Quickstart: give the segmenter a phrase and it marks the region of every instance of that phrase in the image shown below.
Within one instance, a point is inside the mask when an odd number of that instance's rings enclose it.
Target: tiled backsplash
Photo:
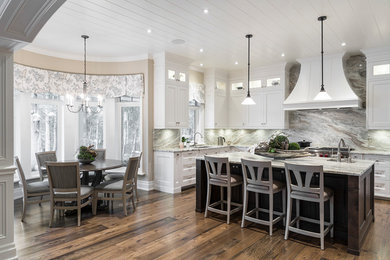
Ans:
[[[289,112],[289,129],[268,130],[214,129],[205,129],[205,143],[210,144],[217,144],[217,136],[223,136],[234,145],[250,145],[257,144],[262,141],[267,141],[272,134],[276,131],[281,131],[285,133],[289,136],[290,141],[299,141],[304,139],[312,142],[311,146],[337,146],[341,137],[345,140],[347,144],[356,149],[363,150],[371,149],[380,150],[390,150],[390,131],[384,130],[367,130],[365,109],[331,109],[319,110],[297,111]],[[365,104],[366,95],[365,93],[366,87],[366,72],[365,57],[361,55],[357,55],[349,58],[344,62],[346,76],[352,88]],[[171,130],[173,129],[159,130],[154,130],[154,148],[169,147],[177,147],[180,140],[180,130]],[[293,66],[290,71],[290,92],[295,86],[300,70],[299,66]]]

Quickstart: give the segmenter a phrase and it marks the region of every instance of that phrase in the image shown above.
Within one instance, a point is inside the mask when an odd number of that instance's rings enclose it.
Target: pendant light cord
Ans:
[[[247,97],[250,97],[250,38],[254,37],[253,36],[252,34],[248,34],[247,36],[246,34],[246,38],[248,38],[248,86]]]
[[[324,64],[323,53],[324,55],[323,46],[323,21],[327,19],[327,17],[325,16],[321,16],[317,18],[321,23],[321,90],[319,91],[324,92],[325,92],[324,85]]]
[[[86,82],[86,41],[87,37],[83,37],[84,39],[84,82]]]

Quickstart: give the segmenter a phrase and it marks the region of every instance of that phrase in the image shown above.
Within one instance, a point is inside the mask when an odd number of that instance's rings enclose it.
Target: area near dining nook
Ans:
[[[383,0],[300,0],[228,0],[220,1],[198,0],[117,0],[3,0],[0,5],[0,259],[305,259],[388,259],[390,254],[390,32],[390,2]]]

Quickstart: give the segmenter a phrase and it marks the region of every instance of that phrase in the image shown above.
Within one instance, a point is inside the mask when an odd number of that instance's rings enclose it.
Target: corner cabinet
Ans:
[[[188,70],[188,65],[190,61],[185,58],[172,54],[164,53],[160,53],[154,56],[154,127],[159,129],[170,128],[184,128],[189,126],[189,93]]]
[[[371,49],[361,50],[366,54],[367,68],[367,88],[366,93],[367,102],[366,107],[367,121],[367,129],[390,129],[390,53],[390,48],[382,48],[378,49]]]
[[[252,70],[251,91],[251,96],[256,104],[247,106],[240,104],[245,98],[247,93],[247,89],[244,85],[244,78],[243,73],[236,73],[231,76],[229,90],[229,127],[241,129],[283,129],[288,128],[288,114],[283,109],[283,104],[285,97],[286,80],[287,76],[286,65],[285,63],[275,66],[256,68]]]

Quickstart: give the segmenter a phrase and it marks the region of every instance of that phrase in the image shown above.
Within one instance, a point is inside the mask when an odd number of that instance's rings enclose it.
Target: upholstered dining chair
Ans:
[[[93,194],[93,187],[87,186],[81,186],[79,164],[78,162],[46,162],[50,189],[50,221],[49,226],[52,227],[55,210],[72,210],[77,209],[77,225],[80,226],[81,222],[81,209],[90,203],[89,199]],[[75,204],[66,205],[65,202],[75,202]]]
[[[114,169],[105,171],[106,174],[105,179],[106,181],[115,180],[122,180],[126,170],[126,167],[121,167],[123,168]],[[137,181],[138,177],[138,170],[136,175],[135,173],[134,184],[135,188],[134,189],[136,200],[138,201]],[[142,158],[142,152],[134,152],[132,155],[140,158],[140,161]],[[140,168],[140,164],[139,162],[139,166]]]
[[[46,179],[47,177],[46,162],[50,161],[53,162],[57,162],[56,151],[47,151],[45,152],[39,152],[35,153],[38,167],[38,169],[40,176],[40,180],[43,181],[45,177]]]
[[[21,221],[23,222],[25,217],[26,209],[28,204],[32,204],[39,203],[40,206],[42,202],[48,202],[49,200],[48,198],[44,199],[42,197],[50,195],[49,185],[47,180],[29,183],[27,183],[24,172],[21,165],[19,158],[15,155],[15,163],[17,167],[19,178],[22,183],[23,191],[23,211]],[[31,198],[35,198],[33,197],[38,197],[41,199],[33,200],[28,200]]]
[[[106,158],[106,149],[95,149],[95,150],[97,154],[96,158],[94,159],[97,160],[105,160]]]
[[[112,180],[104,182],[100,184],[95,187],[93,205],[93,214],[96,215],[97,201],[100,200],[110,201],[112,202],[115,200],[122,200],[123,206],[124,215],[127,216],[127,199],[131,199],[134,210],[135,210],[134,196],[135,182],[135,176],[138,170],[140,159],[140,157],[131,157],[128,161],[126,171],[122,180]],[[97,196],[101,193],[108,196],[99,197]],[[115,197],[115,194],[119,194],[121,197]]]
[[[209,211],[227,216],[227,224],[231,223],[230,222],[230,216],[235,213],[242,209],[242,204],[231,201],[231,197],[232,187],[238,187],[243,185],[242,178],[241,176],[231,175],[230,166],[228,158],[215,157],[209,156],[205,156],[205,160],[207,175],[207,181],[208,185],[205,212],[205,217],[207,217]],[[220,201],[215,202],[210,205],[211,197],[211,192],[212,186],[216,186],[220,187]],[[224,188],[228,189],[227,190],[227,200],[224,199]],[[224,210],[224,204],[227,204],[227,208],[228,209]],[[235,206],[235,209],[231,209],[231,206]],[[220,205],[221,209],[216,208]]]
[[[324,250],[324,239],[330,230],[330,236],[333,237],[334,227],[334,199],[333,192],[331,189],[324,187],[324,179],[323,166],[304,165],[288,163],[285,163],[285,172],[286,176],[288,200],[287,203],[287,217],[285,233],[285,240],[288,240],[289,231],[316,238],[320,238],[321,249]],[[300,216],[300,200],[319,203],[319,220]],[[306,230],[300,228],[300,220],[321,225],[319,233]],[[329,222],[325,222],[324,203],[329,200],[330,213]],[[296,217],[291,221],[293,199],[296,199]],[[317,181],[313,179],[319,179]]]
[[[245,227],[245,220],[260,224],[269,226],[269,233],[272,237],[273,225],[280,221],[285,219],[286,201],[286,185],[283,183],[273,179],[273,174],[271,161],[264,161],[241,159],[244,181],[244,192],[243,211],[241,227]],[[274,194],[278,193],[282,193],[282,212],[274,211]],[[259,194],[265,194],[269,196],[269,209],[267,210],[259,207]],[[248,212],[247,213],[248,203],[248,198],[249,192],[255,193],[255,208]],[[268,220],[259,219],[259,211],[268,212],[269,216]],[[268,173],[268,178],[264,177],[266,170]],[[277,215],[276,219],[273,215]]]

